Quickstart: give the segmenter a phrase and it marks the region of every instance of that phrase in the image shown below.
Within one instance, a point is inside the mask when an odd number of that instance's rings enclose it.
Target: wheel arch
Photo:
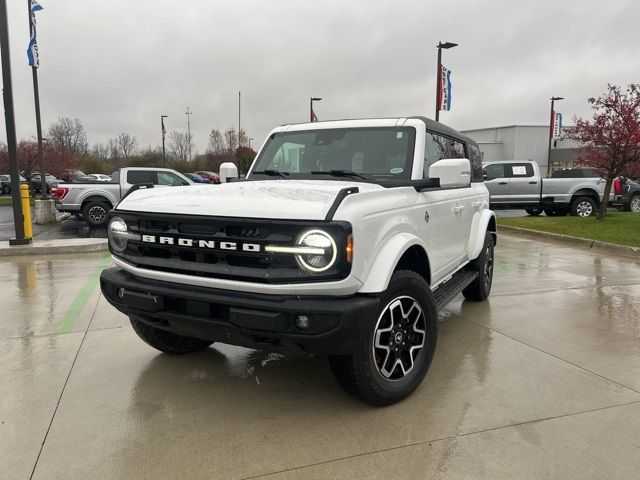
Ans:
[[[86,205],[87,204],[91,202],[100,202],[105,203],[110,207],[108,208],[113,208],[113,204],[112,204],[111,200],[104,196],[100,195],[90,195],[82,200],[81,209],[82,211]]]
[[[395,235],[389,239],[379,251],[369,270],[362,286],[359,290],[360,293],[378,293],[386,290],[394,272],[398,270],[410,270],[417,273],[430,284],[431,278],[431,268],[426,246],[422,240],[412,234],[402,233]]]
[[[590,188],[581,188],[574,192],[573,191],[569,204],[572,205],[575,200],[579,197],[588,197],[593,199],[596,203],[596,205],[600,205],[600,196],[597,191]]]
[[[482,250],[486,233],[487,232],[491,233],[495,245],[497,245],[497,224],[495,214],[492,210],[483,210],[480,215],[476,215],[474,218],[471,231],[471,236],[469,240],[468,259],[472,260],[478,257]]]

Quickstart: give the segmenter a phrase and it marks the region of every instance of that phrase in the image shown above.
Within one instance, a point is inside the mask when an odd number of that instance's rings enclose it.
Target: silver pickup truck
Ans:
[[[174,170],[161,168],[127,167],[114,172],[110,183],[100,181],[76,183],[59,183],[53,186],[51,193],[58,211],[71,213],[79,218],[83,218],[88,225],[94,227],[101,227],[107,224],[107,214],[133,186],[149,184],[156,186],[183,186],[193,184],[188,178]]]
[[[497,161],[483,163],[483,174],[486,186],[490,194],[491,209],[524,209],[531,215],[538,215],[544,211],[547,216],[555,216],[568,214],[585,217],[594,215],[603,198],[605,186],[605,180],[597,177],[587,178],[558,178],[542,179],[537,162],[531,161]]]

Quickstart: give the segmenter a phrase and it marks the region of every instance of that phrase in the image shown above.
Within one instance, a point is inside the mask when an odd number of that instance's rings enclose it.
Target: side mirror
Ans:
[[[429,169],[429,178],[438,178],[440,182],[440,186],[444,188],[461,187],[469,186],[471,182],[471,165],[469,159],[442,159],[431,165]]]

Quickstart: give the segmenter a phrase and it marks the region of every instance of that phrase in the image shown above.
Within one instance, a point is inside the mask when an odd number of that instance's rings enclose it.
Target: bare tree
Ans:
[[[168,145],[171,156],[176,160],[184,161],[188,159],[189,151],[192,141],[193,136],[186,133],[175,131],[171,131],[169,135],[169,141]]]
[[[232,127],[224,133],[225,147],[226,150],[231,153],[235,152],[235,151],[238,146],[238,136],[236,131]]]
[[[120,133],[116,140],[117,146],[118,144],[118,149],[122,156],[126,159],[134,154],[137,146],[137,140],[135,136],[130,135],[127,133]]]
[[[108,144],[106,145],[101,143],[97,143],[92,146],[91,150],[91,154],[96,157],[98,157],[107,160],[110,158],[110,149]]]
[[[209,141],[207,150],[206,154],[220,155],[224,154],[227,150],[225,146],[225,140],[222,133],[217,129],[212,129],[209,135]]]
[[[73,119],[66,117],[59,117],[58,120],[51,125],[48,134],[49,140],[59,148],[69,151],[76,159],[86,153],[88,149],[88,144],[86,132],[81,122],[78,118]]]

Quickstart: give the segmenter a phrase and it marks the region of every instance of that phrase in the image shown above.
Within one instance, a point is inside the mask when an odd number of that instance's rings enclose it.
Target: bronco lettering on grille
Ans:
[[[199,240],[188,238],[183,238],[166,236],[146,235],[142,235],[142,242],[149,243],[154,243],[164,245],[172,245],[213,249],[236,251],[240,250],[246,252],[261,252],[261,245],[254,243],[241,243],[234,241]]]

